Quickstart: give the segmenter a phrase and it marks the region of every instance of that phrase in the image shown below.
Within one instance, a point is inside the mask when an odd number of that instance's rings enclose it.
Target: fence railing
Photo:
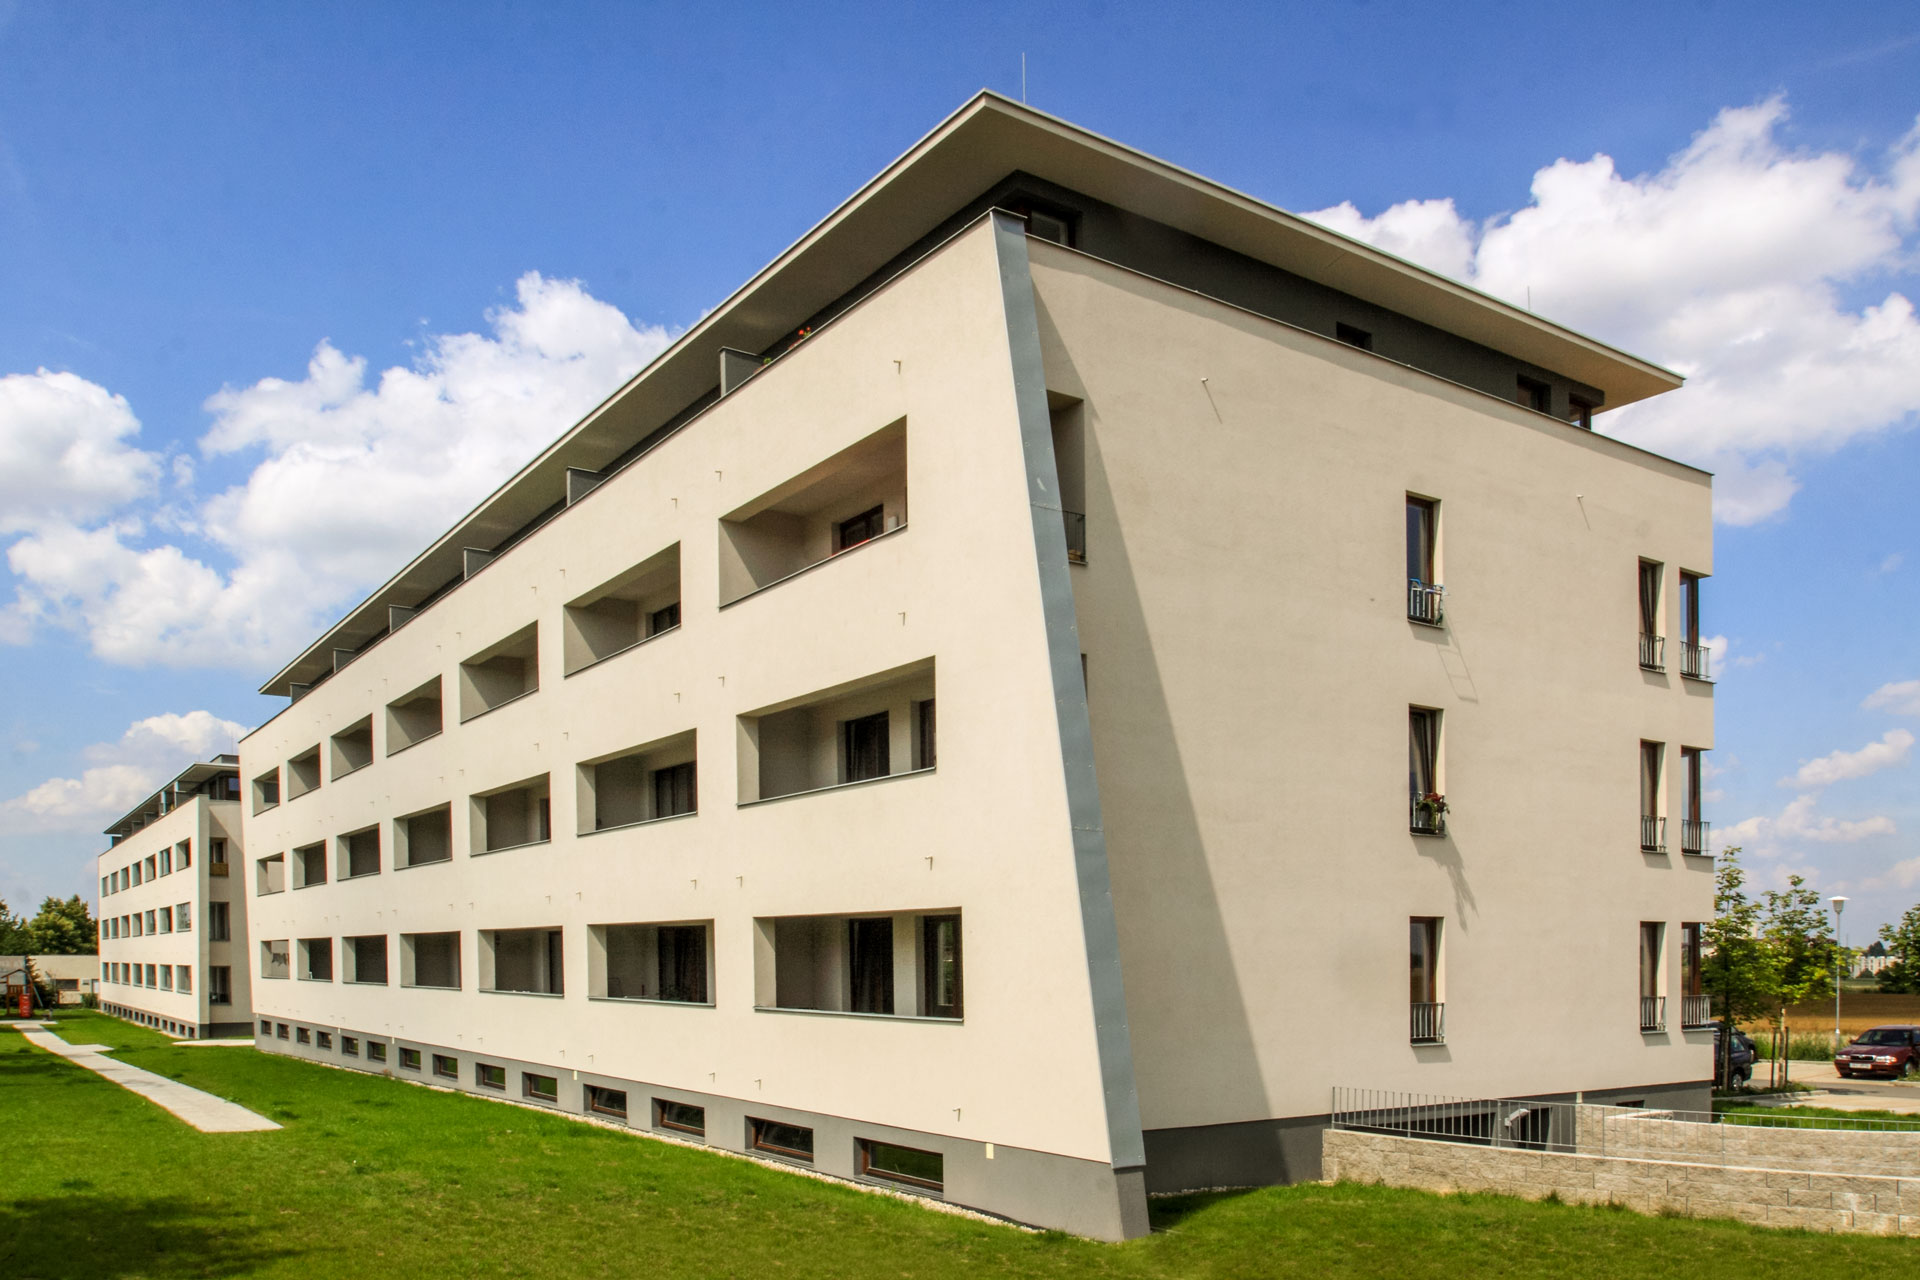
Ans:
[[[1666,996],[1642,996],[1640,1000],[1640,1027],[1642,1031],[1664,1031],[1666,1027]]]
[[[1441,626],[1443,619],[1443,600],[1444,590],[1440,585],[1423,583],[1416,579],[1410,579],[1408,586],[1407,616],[1411,620],[1434,626]]]
[[[1703,995],[1682,995],[1681,1000],[1681,1023],[1684,1028],[1700,1028],[1710,1026],[1712,1022],[1710,996]]]
[[[1644,852],[1665,852],[1666,821],[1664,817],[1641,815],[1641,847]]]
[[[1704,855],[1709,851],[1710,822],[1705,820],[1682,820],[1682,853],[1690,855]]]
[[[1446,827],[1444,812],[1419,797],[1413,797],[1410,801],[1410,829],[1413,833],[1427,835],[1444,835]]]
[[[1429,1003],[1415,1002],[1410,1005],[1410,1042],[1417,1044],[1439,1044],[1445,1042],[1445,1006],[1443,1002]]]
[[[1681,668],[1683,676],[1704,681],[1710,681],[1710,650],[1705,646],[1683,641],[1681,645]]]
[[[1664,637],[1643,632],[1639,636],[1639,664],[1642,668],[1653,671],[1664,671]]]
[[[1067,557],[1070,563],[1081,564],[1087,563],[1086,518],[1083,513],[1062,510],[1067,550]]]

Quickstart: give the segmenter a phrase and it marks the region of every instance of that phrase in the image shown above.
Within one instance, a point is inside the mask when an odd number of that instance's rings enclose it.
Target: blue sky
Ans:
[[[1916,297],[1920,14],[1905,6],[1629,5],[856,5],[693,7],[554,5],[77,6],[0,1],[0,684],[0,895],[15,904],[88,888],[87,857],[125,799],[276,708],[252,692],[260,677],[603,393],[980,87],[1027,94],[1035,106],[1499,292],[1693,375],[1689,390],[1598,425],[1721,473],[1724,505],[1705,630],[1726,638],[1711,816],[1745,842],[1764,881],[1795,869],[1854,897],[1853,938],[1920,898],[1912,739],[1920,720],[1920,561],[1909,490],[1920,469],[1920,330],[1904,300]],[[362,490],[387,503],[416,492],[397,523],[354,507]],[[447,466],[451,438],[477,442],[471,466]]]

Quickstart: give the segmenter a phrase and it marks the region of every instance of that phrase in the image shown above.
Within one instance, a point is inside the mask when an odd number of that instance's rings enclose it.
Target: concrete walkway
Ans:
[[[144,1069],[116,1061],[99,1051],[105,1046],[89,1045],[74,1046],[37,1025],[22,1023],[17,1026],[28,1042],[93,1072],[153,1102],[201,1132],[241,1132],[278,1130],[281,1126],[238,1105]]]

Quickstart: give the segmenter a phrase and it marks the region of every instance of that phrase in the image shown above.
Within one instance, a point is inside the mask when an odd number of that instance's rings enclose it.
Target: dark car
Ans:
[[[1872,1028],[1862,1033],[1835,1055],[1834,1066],[1843,1079],[1859,1075],[1880,1075],[1897,1077],[1915,1069],[1916,1059],[1920,1059],[1920,1025],[1888,1025]]]
[[[1728,1028],[1725,1023],[1715,1024],[1715,1043],[1716,1081],[1725,1077],[1735,1087],[1742,1087],[1750,1080],[1754,1064],[1757,1059],[1757,1051],[1749,1036],[1736,1029],[1732,1030],[1730,1049],[1725,1048]],[[1724,1068],[1719,1067],[1724,1055],[1729,1059]]]

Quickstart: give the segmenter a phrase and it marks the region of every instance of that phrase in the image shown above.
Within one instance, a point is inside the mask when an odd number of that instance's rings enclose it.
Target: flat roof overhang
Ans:
[[[984,89],[791,246],[259,688],[263,694],[289,695],[292,683],[313,683],[334,671],[333,650],[358,650],[387,630],[387,606],[413,606],[462,572],[464,547],[492,548],[529,523],[564,493],[568,468],[598,470],[716,387],[721,348],[760,352],[868,279],[991,186],[1020,171],[1125,209],[1599,389],[1609,410],[1679,387],[1681,376],[1407,261]]]

